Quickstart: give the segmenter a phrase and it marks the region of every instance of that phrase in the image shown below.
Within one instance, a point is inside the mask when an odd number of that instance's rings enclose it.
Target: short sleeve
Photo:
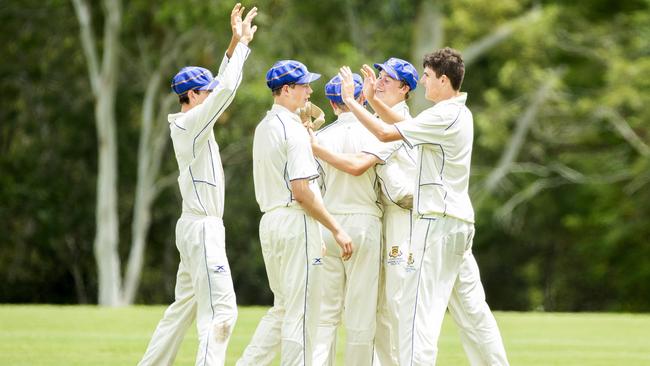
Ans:
[[[384,164],[389,157],[399,149],[402,143],[401,141],[397,141],[386,143],[376,141],[368,146],[361,151],[364,153],[373,155],[383,162]]]
[[[433,143],[440,143],[444,138],[446,130],[453,120],[450,116],[449,111],[445,108],[436,109],[434,106],[422,112],[414,118],[394,124],[403,139],[411,148],[418,145]]]
[[[309,136],[306,130],[299,125],[294,128],[292,128],[287,131],[287,175],[290,181],[300,179],[314,179],[319,176],[316,163],[313,154],[309,140]]]

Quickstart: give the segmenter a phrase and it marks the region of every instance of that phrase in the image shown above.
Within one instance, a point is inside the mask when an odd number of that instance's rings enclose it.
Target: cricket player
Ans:
[[[338,154],[326,149],[322,146],[313,146],[317,157],[338,169],[353,175],[361,175],[373,166],[380,184],[381,190],[380,200],[383,208],[382,228],[383,233],[376,328],[374,365],[398,365],[399,338],[398,333],[399,302],[404,274],[404,268],[409,251],[412,197],[415,174],[415,152],[402,141],[387,143],[380,143],[375,146],[366,148],[363,152],[354,154]],[[414,66],[407,61],[397,58],[390,58],[383,63],[373,65],[379,70],[379,79],[373,78],[373,84],[365,83],[363,92],[372,107],[375,103],[375,97],[405,118],[410,118],[409,108],[406,103],[409,93],[417,87],[418,73]],[[363,69],[363,73],[373,72]]]
[[[257,201],[263,214],[260,224],[260,241],[270,287],[274,294],[274,304],[260,322],[251,341],[237,364],[257,366],[270,364],[281,345],[281,365],[286,366],[311,365],[319,315],[322,273],[325,262],[319,222],[329,230],[333,238],[340,248],[329,248],[331,255],[341,253],[340,257],[347,261],[352,255],[352,241],[336,220],[326,211],[318,186],[314,180],[319,176],[311,148],[308,133],[296,112],[306,104],[312,91],[310,83],[318,79],[321,75],[309,72],[305,65],[292,59],[276,62],[266,75],[267,86],[271,89],[274,99],[273,107],[255,129],[253,146],[254,182]]]
[[[322,163],[323,197],[327,209],[351,236],[355,246],[355,255],[350,261],[344,262],[336,249],[336,243],[333,237],[325,232],[324,239],[327,250],[324,267],[323,294],[317,342],[314,358],[314,365],[334,365],[335,359],[336,331],[343,317],[346,330],[346,346],[344,360],[345,365],[372,366],[380,260],[381,222],[382,212],[378,202],[377,179],[374,170],[369,170],[358,176],[349,175],[326,163]],[[318,144],[329,150],[339,153],[357,153],[370,146],[379,143],[377,139],[365,129],[347,108],[341,98],[341,79],[337,75],[326,84],[325,93],[338,120],[316,132]],[[357,102],[363,103],[361,76],[354,74],[354,97]]]
[[[343,99],[350,109],[369,130],[383,142],[403,140],[409,145],[416,148],[418,153],[416,182],[413,201],[414,217],[411,247],[412,257],[407,262],[400,314],[400,365],[435,365],[438,338],[446,309],[448,305],[455,320],[460,326],[463,345],[472,365],[508,365],[498,326],[486,302],[477,265],[471,251],[474,232],[474,213],[468,193],[469,176],[473,138],[473,121],[471,112],[465,105],[467,94],[459,92],[464,76],[464,65],[461,54],[449,47],[425,55],[423,62],[424,71],[420,82],[424,85],[426,98],[436,104],[412,119],[406,119],[378,102],[375,110],[382,120],[376,119],[354,99],[352,73],[348,67],[340,68],[343,79]]]
[[[384,164],[376,164],[376,170],[382,190],[381,201],[384,208],[383,225],[384,242],[382,248],[382,261],[375,342],[376,364],[384,366],[399,365],[399,309],[405,271],[404,267],[410,251],[411,213],[415,172],[415,152],[403,141],[386,143],[377,150],[366,150],[383,160]],[[406,120],[411,118],[406,100],[410,92],[416,89],[419,77],[416,69],[410,62],[397,58],[390,58],[383,63],[373,65],[379,72],[379,77],[374,85],[364,85],[364,93],[374,111],[378,99]],[[364,77],[370,70],[364,69]]]
[[[242,78],[242,68],[250,52],[247,46],[253,38],[257,28],[252,22],[258,12],[255,7],[250,10],[242,22],[244,7],[237,3],[231,13],[232,38],[215,79],[206,68],[191,66],[182,68],[173,78],[171,87],[179,97],[181,112],[168,115],[169,126],[179,170],[178,182],[182,198],[182,214],[176,225],[176,244],[180,254],[180,260],[175,291],[175,300],[166,310],[154,333],[146,351],[139,365],[172,365],[180,345],[187,329],[196,317],[199,342],[195,365],[224,365],[227,345],[237,317],[235,294],[225,249],[225,232],[222,220],[224,205],[224,177],[218,147],[213,130],[216,120],[232,101]]]

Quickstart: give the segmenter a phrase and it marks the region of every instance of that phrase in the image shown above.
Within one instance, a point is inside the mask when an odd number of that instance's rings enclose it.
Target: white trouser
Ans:
[[[343,261],[340,256],[340,249],[330,232],[325,231],[323,236],[327,250],[323,283],[323,292],[317,342],[314,357],[314,365],[334,365],[336,352],[336,332],[343,316],[346,332],[346,347],[343,365],[368,366],[372,364],[373,352],[373,340],[375,332],[376,310],[380,261],[381,222],[377,216],[359,214],[333,215],[350,236],[354,247],[354,253],[348,261]]]
[[[476,262],[471,251],[474,229],[473,224],[448,217],[441,217],[434,219],[414,219],[413,235],[411,245],[412,259],[407,262],[400,318],[400,350],[401,366],[424,365],[435,365],[438,339],[447,306],[459,327],[464,348],[472,365],[508,365],[505,350],[497,324],[485,300],[485,296]]]
[[[411,211],[395,205],[386,205],[383,220],[382,265],[380,275],[375,342],[375,355],[374,364],[384,366],[399,365],[399,313],[402,288],[405,274],[404,269],[409,251],[411,220]]]
[[[313,352],[313,345],[316,335],[320,303],[321,275],[323,265],[320,225],[302,210],[291,208],[278,208],[262,215],[259,232],[261,246],[270,288],[274,294],[274,305],[261,320],[250,343],[237,363],[238,366],[263,366],[271,363],[281,347],[281,366],[310,365]]]
[[[175,290],[175,300],[166,310],[154,333],[139,366],[150,365],[155,366],[172,365],[187,329],[196,317],[199,342],[195,365],[206,366],[224,365],[227,345],[237,318],[236,299],[225,249],[225,230],[221,219],[216,217],[201,216],[183,213],[176,226],[176,244],[180,254],[180,259]]]

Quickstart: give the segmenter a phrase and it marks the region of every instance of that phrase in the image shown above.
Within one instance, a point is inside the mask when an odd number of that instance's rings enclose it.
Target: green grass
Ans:
[[[114,309],[89,306],[16,306],[0,305],[0,366],[81,365],[89,366],[104,365],[135,365],[143,353],[153,331],[164,310],[162,306],[140,306]],[[501,329],[511,365],[604,365],[650,365],[650,315],[615,314],[511,313],[496,312],[496,317]],[[240,307],[239,319],[229,346],[227,365],[233,365],[237,357],[241,354],[265,309],[260,307]],[[441,334],[438,365],[467,365],[454,324],[447,316]],[[191,328],[178,355],[175,366],[193,365],[197,342],[195,329]],[[338,346],[339,366],[342,347]]]

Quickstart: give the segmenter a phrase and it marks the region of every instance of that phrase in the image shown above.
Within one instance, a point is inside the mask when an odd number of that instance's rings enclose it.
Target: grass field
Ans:
[[[112,309],[89,306],[18,306],[0,305],[0,366],[62,366],[135,365],[141,356],[164,309],[162,306],[140,306]],[[611,314],[503,313],[496,312],[496,316],[504,338],[511,365],[595,365],[650,365],[650,315]],[[240,307],[239,319],[229,346],[227,365],[234,365],[236,358],[241,354],[265,309],[260,307]],[[447,316],[441,335],[438,366],[467,365],[454,324]],[[193,365],[197,341],[194,327],[188,333],[175,364],[179,366]],[[343,365],[340,358],[343,347],[339,344],[337,365]]]

